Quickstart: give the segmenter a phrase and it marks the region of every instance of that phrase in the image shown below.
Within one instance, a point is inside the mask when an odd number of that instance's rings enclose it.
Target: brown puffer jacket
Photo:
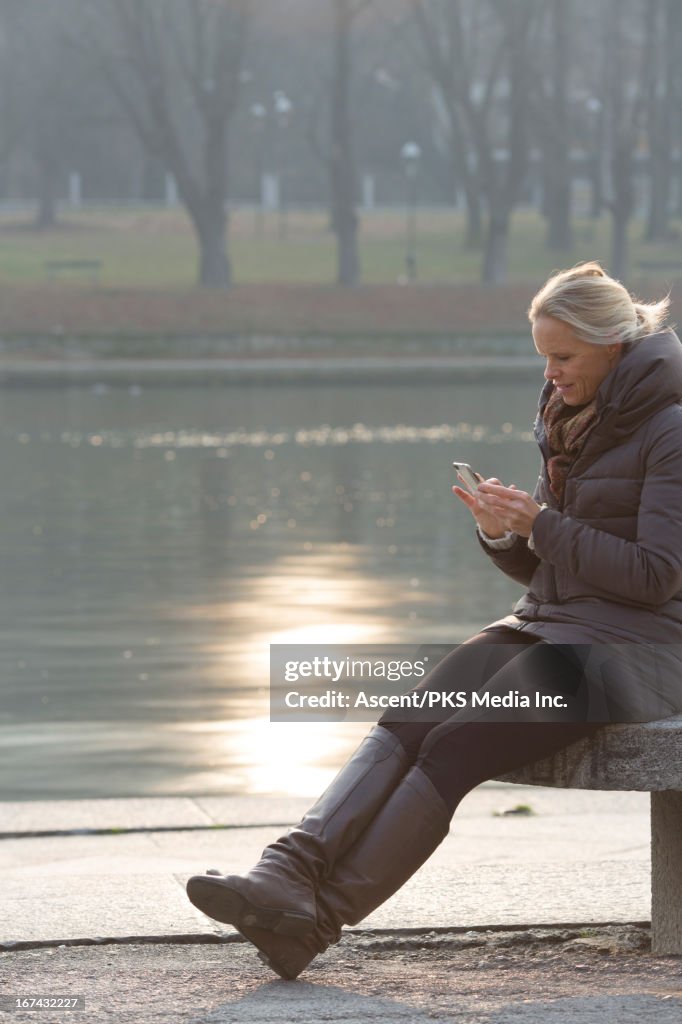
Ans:
[[[539,513],[533,527],[534,552],[520,536],[509,550],[491,550],[479,536],[479,541],[498,568],[529,588],[515,605],[513,614],[495,622],[538,635],[548,642],[584,645],[584,662],[590,661],[594,705],[623,721],[644,721],[682,710],[682,373],[682,345],[674,331],[667,329],[634,343],[602,383],[597,394],[597,421],[580,455],[569,471],[562,507],[550,490],[546,464],[549,452],[541,414],[554,386],[548,381],[542,390],[534,430],[544,460],[534,497],[548,506]]]

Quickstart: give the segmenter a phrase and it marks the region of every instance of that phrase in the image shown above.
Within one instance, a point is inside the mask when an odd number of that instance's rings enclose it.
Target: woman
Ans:
[[[529,313],[536,348],[547,364],[534,432],[542,454],[542,469],[534,496],[496,479],[482,481],[474,494],[457,486],[452,489],[474,517],[480,544],[497,567],[527,588],[512,612],[449,653],[416,689],[524,695],[531,706],[498,711],[488,706],[430,713],[429,722],[392,711],[385,713],[301,823],[265,849],[259,863],[244,877],[211,872],[188,880],[190,900],[209,916],[232,924],[258,948],[261,959],[283,978],[295,978],[317,954],[339,940],[343,924],[356,924],[397,890],[431,854],[448,832],[451,817],[463,796],[481,782],[544,757],[612,721],[651,721],[682,709],[682,346],[672,329],[663,327],[669,303],[640,304],[595,262],[553,275],[533,300]],[[537,693],[548,699],[535,708]]]

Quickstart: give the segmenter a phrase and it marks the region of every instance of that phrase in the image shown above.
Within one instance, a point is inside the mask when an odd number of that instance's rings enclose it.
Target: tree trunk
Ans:
[[[646,227],[644,235],[645,241],[650,242],[664,240],[669,236],[669,205],[671,182],[671,163],[668,155],[658,145],[653,145],[650,150],[649,170],[650,174],[649,184],[650,188]]]
[[[590,219],[595,220],[600,217],[604,204],[602,161],[602,156],[601,147],[605,144],[602,142],[597,142],[597,148],[591,157],[590,162],[591,193],[590,198]]]
[[[358,283],[360,274],[357,238],[358,221],[355,204],[355,171],[349,108],[350,64],[350,34],[352,18],[352,5],[350,0],[334,0],[334,51],[331,108],[332,147],[330,165],[330,172],[332,199],[332,223],[337,245],[337,284],[351,288]]]
[[[228,288],[231,283],[231,268],[226,245],[226,225],[227,219],[223,209],[213,212],[209,210],[203,211],[199,217],[193,217],[194,224],[198,239],[200,258],[199,277],[198,282],[200,286],[210,288]]]
[[[619,280],[625,283],[629,270],[628,226],[634,211],[633,155],[629,132],[625,132],[616,139],[612,160],[613,199],[611,205],[612,221],[611,274]]]
[[[486,234],[482,280],[485,285],[499,285],[506,283],[508,264],[508,242],[510,222],[510,216],[508,211],[497,211],[493,209],[490,215]]]
[[[560,162],[553,162],[553,169],[548,171],[545,184],[547,199],[547,211],[548,219],[546,241],[547,248],[554,251],[570,251],[573,247],[573,235],[571,219],[571,188],[570,173],[567,166],[565,155]]]
[[[613,210],[612,215],[611,264],[610,271],[612,276],[622,282],[626,280],[629,269],[628,265],[629,255],[627,234],[629,219]]]
[[[57,200],[54,176],[54,168],[49,164],[41,163],[39,170],[39,187],[38,208],[35,221],[35,229],[44,230],[53,227],[57,220]]]
[[[351,287],[358,284],[360,276],[360,271],[357,238],[357,219],[353,214],[353,218],[346,218],[339,224],[337,232],[337,283],[346,287]]]
[[[508,240],[512,213],[521,196],[528,169],[529,135],[529,98],[531,83],[529,72],[529,36],[534,8],[529,4],[502,4],[498,9],[500,16],[504,18],[505,56],[509,79],[509,96],[506,129],[507,160],[503,163],[496,160],[491,140],[479,132],[478,155],[482,185],[488,203],[489,218],[482,270],[482,282],[487,285],[506,283],[508,268]]]
[[[468,172],[463,176],[463,182],[466,204],[467,218],[465,239],[464,244],[466,249],[479,249],[482,243],[483,231],[482,209],[480,191],[473,175]]]

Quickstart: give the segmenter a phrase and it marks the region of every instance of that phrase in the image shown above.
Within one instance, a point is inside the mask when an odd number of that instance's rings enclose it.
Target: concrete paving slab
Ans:
[[[121,936],[231,930],[194,910],[185,897],[186,878],[213,865],[240,873],[249,869],[264,846],[263,829],[240,833],[244,841],[223,846],[224,858],[198,857],[199,846],[173,848],[168,834],[153,834],[12,841],[1,844],[4,898],[0,911],[0,941],[27,939],[59,939],[98,935]],[[602,852],[591,861],[573,858],[542,858],[528,841],[518,857],[512,841],[498,843],[499,858],[470,843],[464,860],[460,842],[452,834],[397,894],[360,924],[362,928],[470,927],[474,925],[648,920],[650,912],[650,870],[648,858],[637,851],[630,859],[610,859]],[[185,833],[192,840],[202,837]]]
[[[496,789],[481,787],[465,799],[452,822],[451,832],[424,867],[389,901],[361,923],[361,928],[464,927],[483,924],[571,921],[648,920],[651,905],[648,795],[524,789],[510,786]],[[237,873],[246,872],[283,829],[270,824],[265,827],[128,832],[120,834],[65,834],[46,837],[3,838],[0,842],[0,867],[4,881],[4,900],[0,910],[0,941],[135,935],[220,932],[224,927],[198,913],[188,902],[183,888],[188,877],[212,867]],[[196,800],[59,802],[75,806],[56,808],[53,821],[123,822],[201,820],[261,820],[282,806],[275,800],[233,798],[228,802]],[[533,816],[504,815],[522,801],[537,811]],[[284,807],[289,813],[309,805],[309,801],[297,801]],[[37,821],[17,807],[17,821]]]
[[[448,837],[435,852],[429,863],[478,864],[535,863],[558,862],[570,864],[575,861],[631,860],[649,864],[650,854],[648,817],[605,815],[581,818],[577,828],[575,818],[556,817],[552,819],[516,817],[506,817],[486,819],[468,818],[455,819]],[[195,873],[213,867],[225,873],[238,873],[248,869],[260,856],[263,848],[278,837],[280,829],[260,829],[154,834],[157,851],[183,858],[187,869]]]
[[[136,798],[112,799],[0,802],[0,833],[19,832],[119,828],[164,827],[172,826],[183,827],[210,825],[215,821],[193,798]]]
[[[13,942],[27,940],[58,940],[81,938],[163,935],[177,935],[211,930],[202,924],[206,919],[188,902],[183,886],[172,875],[132,874],[106,875],[84,874],[65,878],[58,875],[31,876],[20,883],[12,879],[3,890],[3,899],[0,911],[0,942]]]
[[[650,872],[644,863],[614,862],[555,864],[551,863],[454,865],[430,861],[389,901],[368,917],[359,927],[388,928],[494,925],[516,925],[564,922],[646,921],[650,919]]]
[[[560,816],[565,817],[588,814],[600,815],[606,813],[623,815],[634,813],[645,815],[649,813],[650,799],[648,793],[631,791],[594,791],[490,782],[482,784],[464,797],[456,812],[457,818],[464,816],[487,816],[508,811],[521,804],[529,804],[535,812],[544,816]]]
[[[649,794],[642,792],[610,792],[579,790],[560,790],[550,787],[523,786],[497,782],[483,783],[464,798],[457,810],[457,818],[473,816],[477,817],[501,813],[512,809],[519,804],[527,803],[538,813],[545,815],[564,815],[638,812],[649,814]],[[218,797],[195,797],[196,804],[216,822],[228,824],[238,822],[264,824],[271,820],[290,820],[292,824],[304,813],[315,799],[316,793],[307,798],[250,797],[246,796]]]
[[[4,833],[129,828],[186,828],[217,824],[236,826],[279,824],[294,824],[310,806],[316,795],[294,797],[251,795],[133,798],[0,802],[0,838]],[[527,803],[538,813],[545,815],[562,815],[641,812],[648,813],[649,797],[647,793],[565,790],[491,782],[483,784],[465,797],[457,811],[457,818],[504,813],[520,803]]]
[[[646,921],[650,916],[649,871],[645,864],[615,862],[531,865],[480,865],[475,868],[428,863],[396,894],[357,926],[362,929],[372,928],[391,929],[535,924]],[[4,887],[0,923],[0,941],[73,939],[100,936],[110,937],[231,932],[230,928],[200,914],[189,902],[183,889],[188,875],[125,874],[11,878]]]
[[[235,796],[215,799],[198,797],[164,798],[118,798],[86,800],[22,801],[0,803],[0,838],[6,833],[120,829],[136,829],[209,827],[218,824],[236,827],[241,826],[291,824],[298,820],[311,804],[310,798],[262,797],[247,797]]]

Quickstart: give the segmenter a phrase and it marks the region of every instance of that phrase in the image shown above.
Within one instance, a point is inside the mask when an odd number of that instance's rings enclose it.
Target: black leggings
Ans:
[[[461,799],[478,784],[558,751],[578,739],[593,734],[601,724],[587,721],[588,695],[582,669],[568,647],[539,642],[538,638],[504,626],[478,634],[454,649],[442,659],[414,691],[465,692],[466,707],[456,710],[437,704],[427,712],[410,709],[388,710],[377,723],[394,733],[405,749],[411,762],[423,769],[453,814]],[[514,694],[519,706],[505,709],[484,706],[471,709],[471,694],[475,691],[499,696]],[[537,707],[537,693],[545,706],[555,697],[566,705],[560,710]],[[524,696],[532,706],[522,707]]]

